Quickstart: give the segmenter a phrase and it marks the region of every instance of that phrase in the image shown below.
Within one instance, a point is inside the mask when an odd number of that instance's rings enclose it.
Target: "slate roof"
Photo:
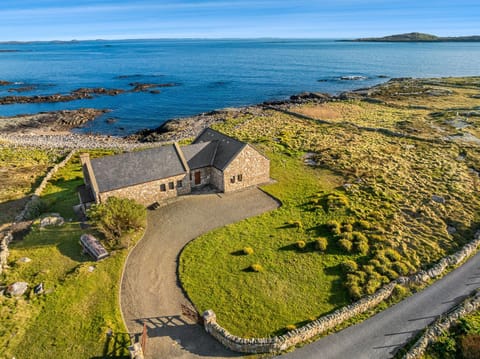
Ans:
[[[105,192],[120,188],[127,187],[185,173],[187,173],[176,150],[173,145],[160,146],[162,147],[153,148],[135,152],[132,152],[92,159],[91,163],[100,192]]]
[[[181,149],[187,162],[189,167],[191,170],[198,169],[204,167],[212,166],[217,152],[218,145],[218,141],[213,141],[209,142],[203,142],[186,146],[181,147]]]
[[[207,128],[194,140],[193,145],[201,143],[216,141],[218,145],[217,149],[213,163],[213,166],[218,169],[223,171],[228,165],[235,157],[247,144],[243,142],[234,139],[209,128]]]

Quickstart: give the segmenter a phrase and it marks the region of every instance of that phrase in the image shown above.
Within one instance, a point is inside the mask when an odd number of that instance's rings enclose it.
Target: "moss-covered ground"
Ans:
[[[390,82],[363,95],[355,94],[348,100],[301,104],[266,109],[261,114],[236,113],[217,126],[218,130],[254,144],[271,158],[271,174],[276,183],[263,188],[282,201],[283,206],[277,211],[224,228],[198,238],[187,246],[181,256],[179,271],[182,284],[199,311],[214,309],[220,324],[233,333],[245,337],[274,335],[307,322],[364,295],[372,293],[384,283],[430,265],[471,239],[479,224],[480,199],[478,193],[479,146],[476,137],[479,100],[474,98],[480,91],[477,78],[465,79],[409,80]],[[327,238],[327,250],[316,249],[317,238]],[[243,247],[252,247],[253,254],[242,254]],[[253,263],[262,267],[258,272],[248,269]],[[460,128],[457,122],[470,124]]]

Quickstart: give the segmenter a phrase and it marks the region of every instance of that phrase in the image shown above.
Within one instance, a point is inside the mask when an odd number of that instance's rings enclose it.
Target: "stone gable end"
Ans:
[[[224,183],[224,192],[229,192],[269,182],[270,180],[270,161],[251,146],[247,144],[241,151],[223,171]]]

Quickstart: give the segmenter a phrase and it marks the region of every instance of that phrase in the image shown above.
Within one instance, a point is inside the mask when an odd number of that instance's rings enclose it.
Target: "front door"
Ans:
[[[198,171],[194,173],[195,178],[194,180],[194,184],[197,185],[201,184],[201,173],[202,172]]]

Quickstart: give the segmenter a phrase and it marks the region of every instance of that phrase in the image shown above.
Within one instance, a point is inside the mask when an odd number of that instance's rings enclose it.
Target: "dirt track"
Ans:
[[[278,203],[258,189],[251,189],[235,193],[196,195],[181,198],[176,202],[148,213],[148,226],[145,236],[131,253],[127,261],[121,287],[121,307],[129,332],[134,333],[141,333],[143,322],[147,324],[148,340],[146,358],[193,358],[206,357],[225,358],[239,355],[226,350],[205,332],[203,328],[181,314],[181,305],[188,303],[177,280],[177,258],[182,248],[191,240],[215,228],[263,213],[278,207]]]

